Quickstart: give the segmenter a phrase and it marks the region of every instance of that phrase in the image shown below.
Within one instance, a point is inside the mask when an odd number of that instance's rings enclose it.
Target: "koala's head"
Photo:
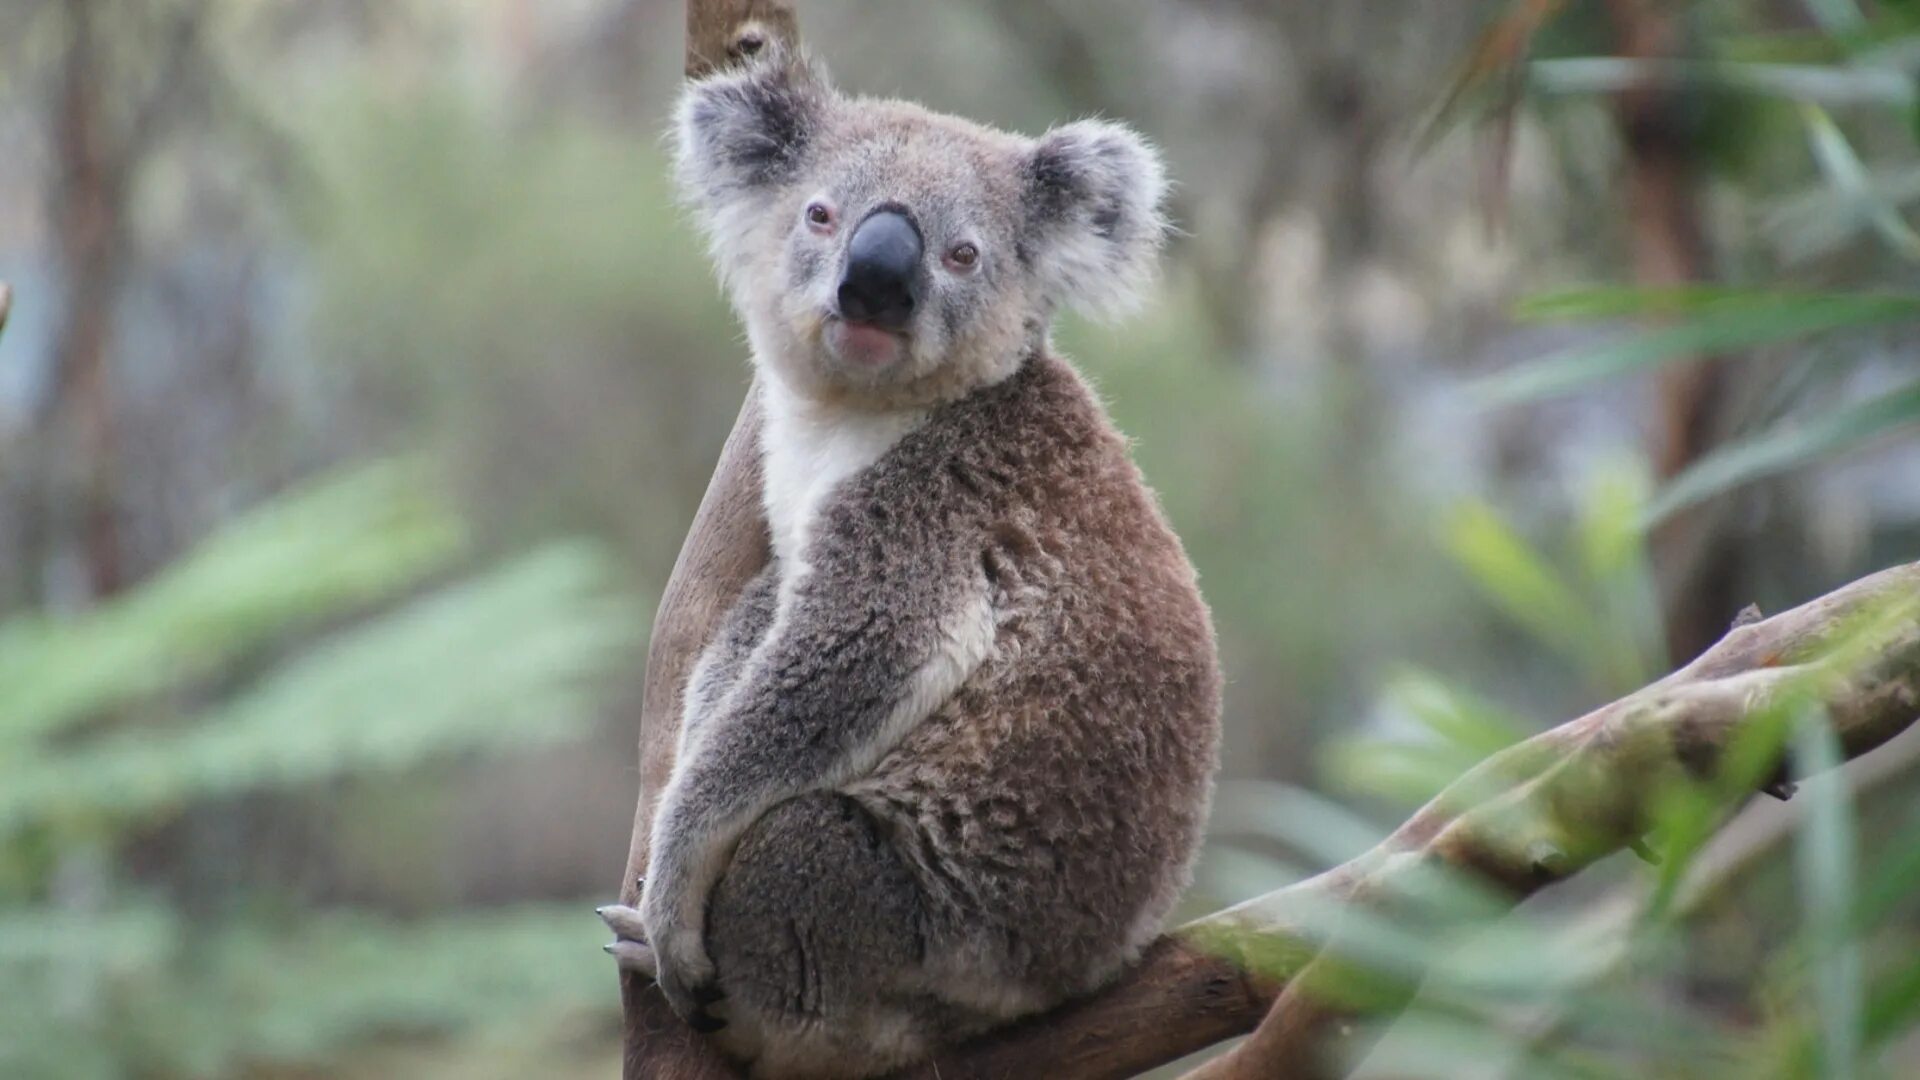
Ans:
[[[903,102],[842,97],[804,58],[775,54],[743,70],[697,82],[685,93],[677,116],[678,180],[709,235],[719,270],[747,326],[756,354],[795,389],[816,397],[879,402],[931,402],[1006,377],[1045,335],[1053,313],[1067,305],[1104,313],[1128,307],[1150,280],[1166,226],[1160,209],[1166,182],[1156,154],[1141,137],[1120,124],[1082,120],[1033,139],[1005,133]]]

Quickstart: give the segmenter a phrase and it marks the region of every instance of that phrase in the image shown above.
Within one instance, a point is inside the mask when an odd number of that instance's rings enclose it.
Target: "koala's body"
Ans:
[[[1220,682],[1213,632],[1189,562],[1094,394],[1048,343],[1050,318],[1060,306],[1124,304],[1150,275],[1163,232],[1161,171],[1150,147],[1119,125],[1080,122],[1028,140],[899,102],[843,98],[803,59],[775,56],[690,87],[679,114],[679,171],[751,341],[764,395],[763,475],[774,560],[742,595],[688,683],[677,767],[658,804],[641,909],[607,909],[622,964],[656,977],[676,1010],[763,1077],[871,1077],[1111,982],[1156,934],[1185,884],[1203,827],[1217,752]]]

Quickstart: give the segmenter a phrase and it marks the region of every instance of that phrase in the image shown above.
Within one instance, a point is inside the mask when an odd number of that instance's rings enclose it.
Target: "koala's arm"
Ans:
[[[718,635],[701,656],[688,679],[682,709],[677,755],[682,761],[691,752],[692,740],[735,684],[757,648],[763,643],[775,617],[779,586],[780,566],[776,559],[750,580],[725,618]]]
[[[897,550],[879,564],[850,559],[839,574],[816,570],[791,587],[764,643],[752,652],[732,689],[712,704],[690,753],[677,766],[656,814],[642,912],[651,943],[660,959],[662,986],[670,992],[704,984],[712,975],[703,942],[705,902],[742,832],[770,806],[797,793],[830,788],[871,769],[906,733],[954,694],[990,652],[995,628],[988,590],[977,562],[942,553],[923,560]]]

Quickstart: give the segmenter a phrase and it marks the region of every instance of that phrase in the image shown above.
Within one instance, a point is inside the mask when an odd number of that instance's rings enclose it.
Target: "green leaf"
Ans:
[[[1910,1034],[1920,1021],[1920,960],[1914,960],[1904,965],[1890,977],[1876,980],[1866,1008],[1865,1033],[1870,1043],[1877,1043]]]
[[[1607,648],[1604,661],[1611,688],[1625,694],[1646,684],[1665,664],[1665,642],[1657,590],[1646,552],[1642,513],[1648,499],[1649,480],[1640,464],[1622,462],[1596,470],[1582,494],[1576,541],[1587,592],[1600,616],[1596,619]]]
[[[1583,321],[1632,317],[1674,317],[1719,312],[1759,312],[1785,304],[1857,299],[1857,293],[1822,293],[1710,284],[1661,287],[1603,285],[1568,288],[1531,295],[1515,303],[1514,317],[1527,322]]]
[[[1804,104],[1801,111],[1808,130],[1811,151],[1823,174],[1832,185],[1853,199],[1874,229],[1895,252],[1909,259],[1920,258],[1920,236],[1906,222],[1892,203],[1879,197],[1875,191],[1872,177],[1838,126],[1825,111],[1812,104]]]
[[[1920,320],[1920,297],[1834,294],[1698,294],[1690,290],[1669,293],[1615,294],[1611,301],[1618,306],[1630,298],[1647,304],[1640,314],[1662,301],[1681,305],[1680,310],[1693,312],[1687,320],[1671,326],[1629,334],[1599,343],[1573,346],[1480,382],[1472,391],[1486,405],[1497,406],[1564,394],[1594,382],[1673,362],[1732,353],[1757,346],[1829,332]],[[1601,296],[1584,299],[1570,298],[1547,306],[1549,310],[1596,312],[1604,308]]]
[[[1484,503],[1465,503],[1452,514],[1445,533],[1446,547],[1484,596],[1508,617],[1527,629],[1534,637],[1569,658],[1581,671],[1588,671],[1603,648],[1596,643],[1592,616],[1583,598],[1558,575],[1545,559],[1523,538]]]
[[[1699,461],[1674,479],[1646,508],[1645,521],[1650,525],[1714,495],[1840,453],[1904,428],[1920,429],[1920,381],[1868,400],[1819,415],[1801,423],[1782,426],[1752,438],[1720,448]]]
[[[1431,799],[1481,760],[1437,740],[1419,743],[1369,736],[1353,736],[1328,740],[1318,753],[1318,770],[1330,784],[1346,791],[1417,805]]]
[[[0,837],[31,823],[112,816],[155,818],[195,801],[373,772],[396,772],[438,757],[564,737],[577,733],[589,718],[592,684],[632,638],[627,606],[607,598],[607,565],[597,551],[582,544],[555,544],[315,646],[230,703],[179,729],[119,731],[61,749],[59,755],[27,756],[0,764]]]
[[[1451,747],[1457,748],[1470,766],[1518,742],[1529,734],[1528,724],[1490,702],[1454,686],[1432,671],[1410,666],[1399,669],[1389,678],[1384,693],[1389,703],[1416,720]]]
[[[611,967],[599,948],[606,932],[583,903],[529,904],[408,920],[368,911],[340,910],[281,919],[233,918],[191,928],[162,908],[85,912],[0,908],[0,945],[43,931],[52,936],[43,959],[0,968],[0,1074],[10,1078],[95,1076],[216,1077],[341,1074],[341,1053],[370,1044],[485,1030],[525,1021],[555,1029],[560,1018],[578,1015],[600,1026],[614,1023],[618,1001],[607,993]],[[70,994],[76,974],[88,970],[112,976],[88,1008],[74,1008]],[[96,1062],[105,1052],[121,1057],[84,1071],[77,1062]],[[538,1075],[504,1068],[483,1075]]]
[[[1859,891],[1854,922],[1856,929],[1863,932],[1889,918],[1905,903],[1920,896],[1920,844],[1897,844],[1876,864]],[[1900,836],[1920,836],[1920,813],[1913,813],[1893,834]]]
[[[448,505],[434,495],[418,463],[388,462],[332,477],[245,514],[135,592],[74,620],[25,615],[0,624],[0,750],[143,697],[202,678],[272,641],[280,633],[386,598],[451,563],[465,545],[464,529]]]
[[[1803,777],[1799,797],[1804,815],[1795,853],[1795,863],[1813,956],[1815,1004],[1822,1031],[1823,1077],[1846,1080],[1856,1076],[1862,1052],[1864,1003],[1862,963],[1858,942],[1851,935],[1856,867],[1854,825],[1846,782],[1838,770],[1844,758],[1823,708],[1811,706],[1799,710],[1792,741],[1797,770]]]
[[[1915,87],[1904,71],[1891,66],[1773,63],[1742,63],[1587,56],[1538,61],[1528,67],[1529,88],[1539,93],[1584,95],[1622,92],[1645,86],[1649,78],[1710,90],[1726,90],[1796,102],[1813,101],[1832,106],[1870,106],[1903,109],[1915,104]]]
[[[1246,834],[1276,839],[1313,858],[1321,867],[1336,865],[1367,851],[1382,839],[1383,833],[1344,807],[1300,787],[1272,781],[1232,780],[1221,782],[1216,791],[1208,828],[1212,834]]]

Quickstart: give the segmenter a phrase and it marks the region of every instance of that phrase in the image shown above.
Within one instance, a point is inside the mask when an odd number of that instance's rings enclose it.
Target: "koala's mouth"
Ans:
[[[826,321],[825,338],[828,347],[841,361],[858,370],[877,371],[896,365],[906,355],[907,337],[905,333],[866,322],[850,320],[838,315],[830,315]]]

